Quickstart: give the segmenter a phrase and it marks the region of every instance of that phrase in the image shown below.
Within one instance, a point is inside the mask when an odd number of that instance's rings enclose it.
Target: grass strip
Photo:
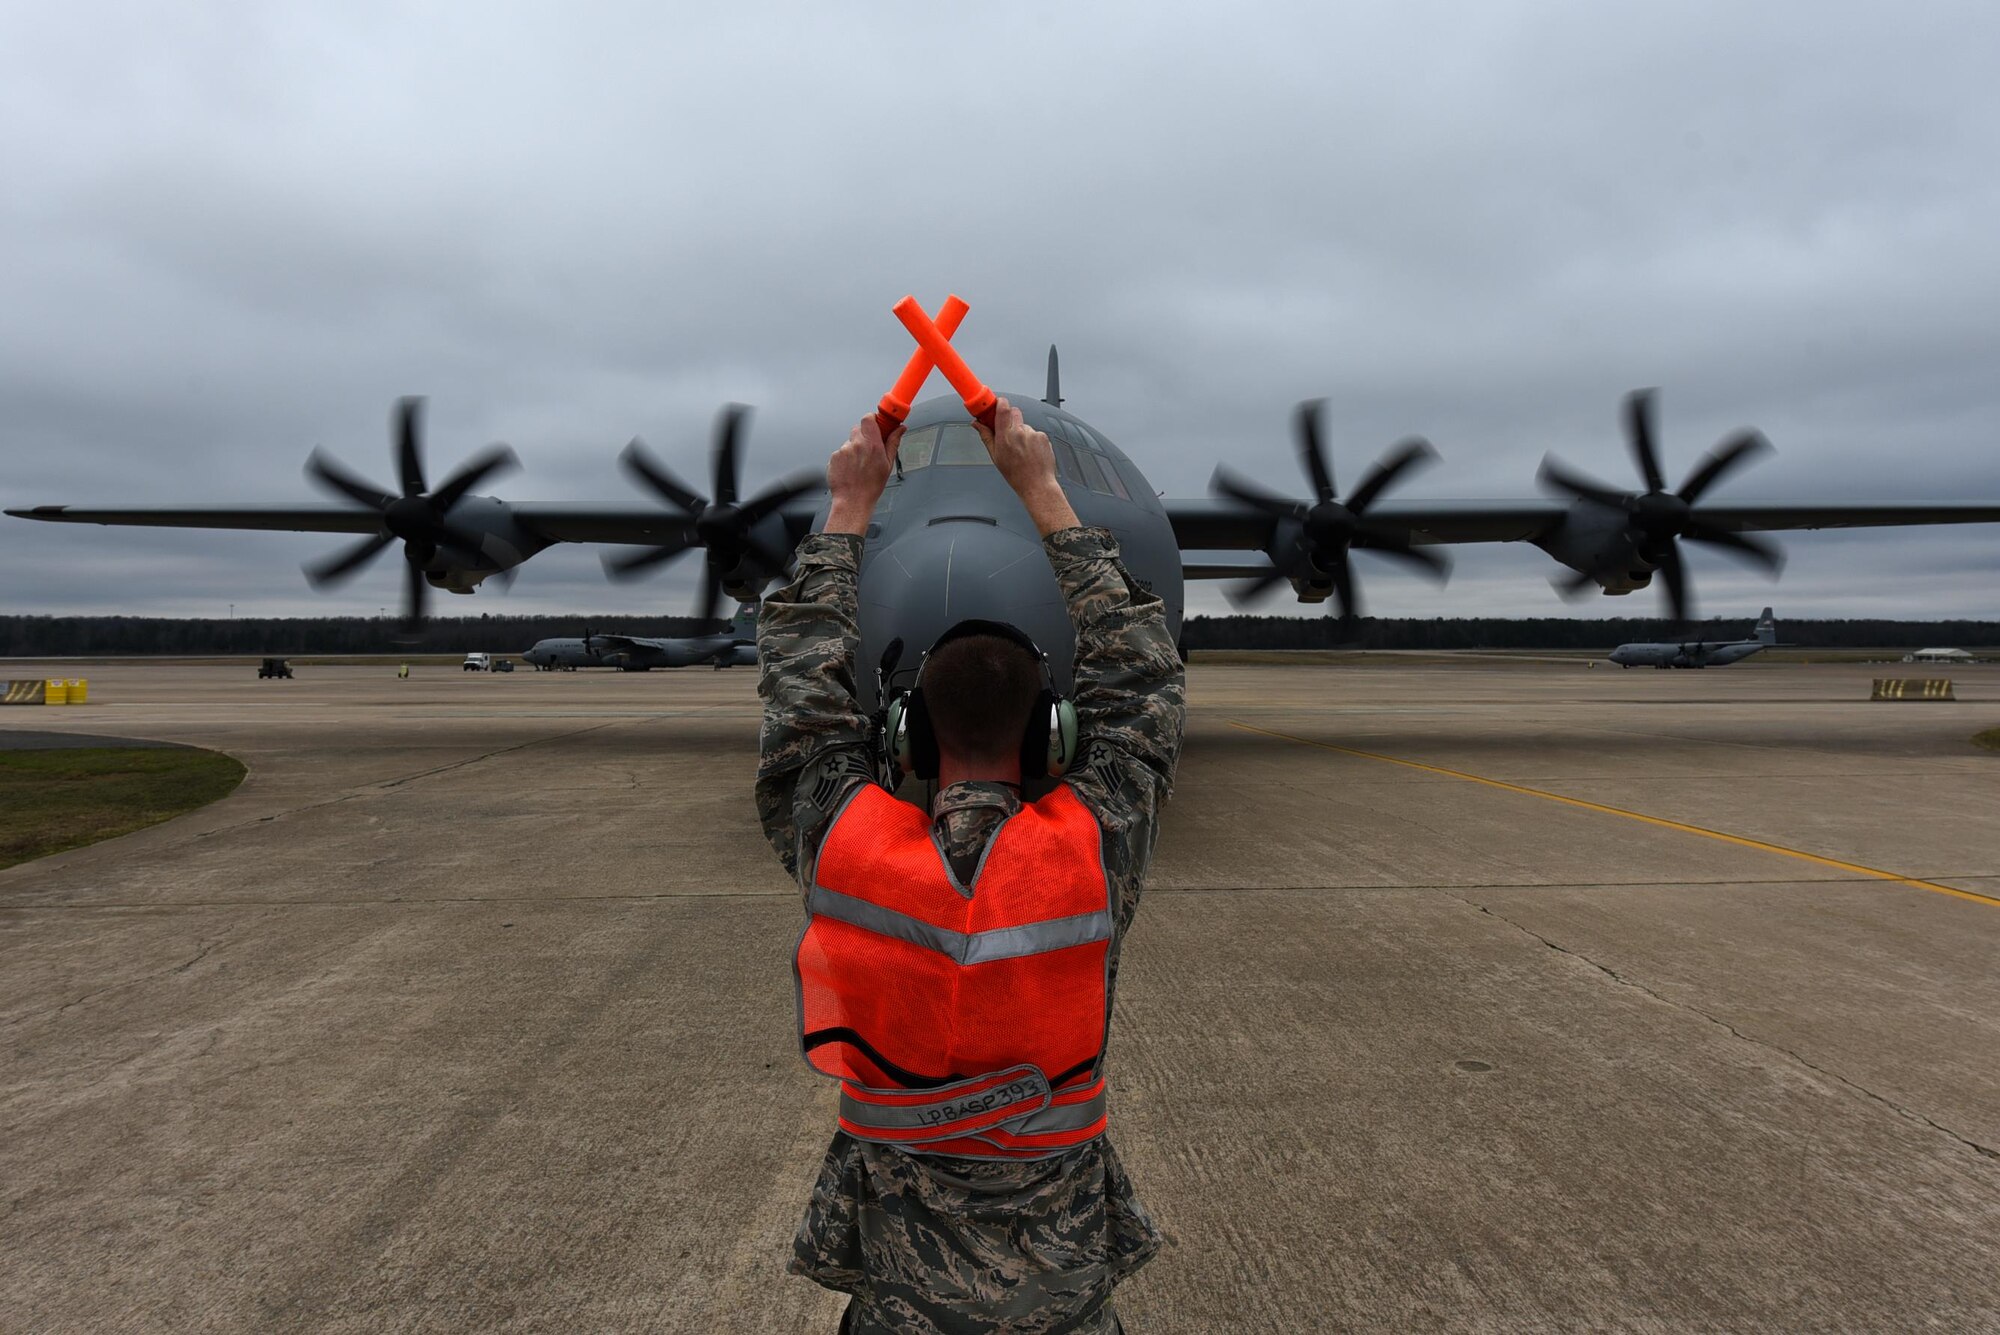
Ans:
[[[2000,727],[1995,727],[1974,735],[1971,740],[1974,745],[1988,749],[2000,751]]]
[[[225,796],[244,779],[246,768],[228,755],[197,749],[84,748],[68,750],[0,751],[0,868],[122,835],[169,819]]]

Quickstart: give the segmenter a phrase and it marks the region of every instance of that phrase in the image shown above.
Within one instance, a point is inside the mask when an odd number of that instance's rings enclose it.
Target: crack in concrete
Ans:
[[[1621,986],[1631,988],[1660,1003],[1694,1015],[1728,1033],[1737,1040],[1782,1055],[1810,1071],[1888,1109],[1902,1117],[1937,1131],[1986,1159],[2000,1162],[2000,1150],[1980,1143],[1845,1076],[1817,1064],[1781,1044],[1747,1034],[1729,1022],[1688,1002],[1676,1001],[1590,957],[1561,944],[1483,904],[1455,895],[1461,902],[1527,936],[1547,948],[1581,962]]]
[[[58,1018],[70,1010],[104,994],[140,985],[162,978],[186,973],[205,958],[235,931],[237,924],[227,926],[212,939],[198,938],[196,952],[190,957],[177,964],[132,978],[106,984],[83,993],[53,1010],[29,1011],[9,1019],[1,1027],[14,1027],[29,1020],[43,1017]]]

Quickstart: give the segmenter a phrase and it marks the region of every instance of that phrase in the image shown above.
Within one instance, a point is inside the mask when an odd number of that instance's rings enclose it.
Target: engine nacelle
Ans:
[[[1606,595],[1623,595],[1649,587],[1656,567],[1634,540],[1629,513],[1581,499],[1570,508],[1559,525],[1547,534],[1534,540],[1535,545],[1566,567],[1589,576]]]

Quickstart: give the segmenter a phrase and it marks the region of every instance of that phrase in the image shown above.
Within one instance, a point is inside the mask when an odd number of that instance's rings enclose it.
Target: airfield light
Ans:
[[[991,430],[997,395],[975,375],[951,345],[947,337],[928,316],[913,296],[905,296],[891,309],[919,345],[931,358],[964,402],[969,413]]]
[[[911,409],[914,399],[935,364],[931,354],[921,345],[911,356],[891,390],[879,402],[876,417],[884,438],[905,421]],[[947,339],[954,335],[969,307],[959,296],[950,294],[934,320],[938,330]]]

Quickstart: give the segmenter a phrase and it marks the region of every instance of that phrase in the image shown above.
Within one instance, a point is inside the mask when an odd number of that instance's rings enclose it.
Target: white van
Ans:
[[[484,652],[473,652],[467,654],[462,665],[462,671],[491,671],[491,659],[489,654]]]

